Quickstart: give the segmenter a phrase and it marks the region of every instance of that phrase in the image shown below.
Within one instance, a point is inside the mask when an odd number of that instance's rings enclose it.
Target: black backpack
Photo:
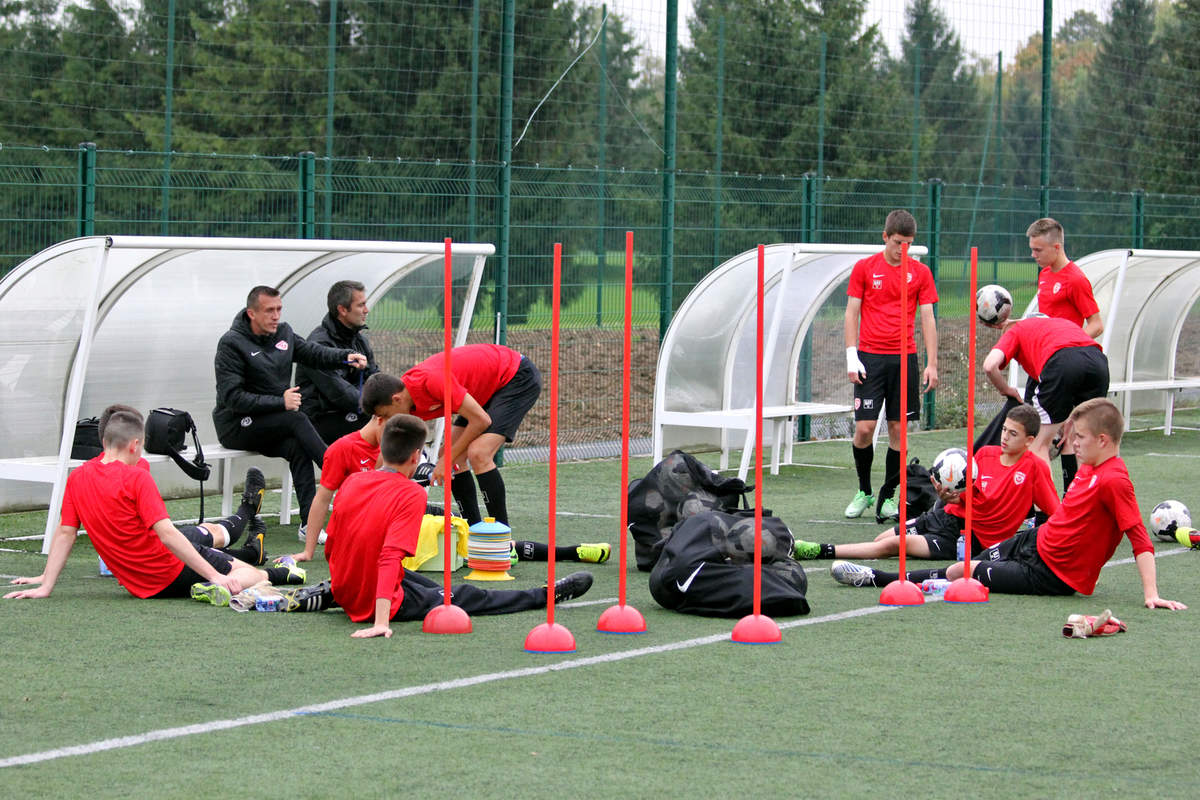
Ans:
[[[932,483],[929,470],[920,465],[919,459],[913,457],[906,468],[906,479],[907,483],[906,492],[906,518],[911,519],[933,508],[938,500],[937,492]]]

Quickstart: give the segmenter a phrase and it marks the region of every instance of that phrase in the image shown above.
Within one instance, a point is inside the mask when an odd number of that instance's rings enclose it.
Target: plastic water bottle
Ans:
[[[961,535],[957,538],[956,551],[956,556],[957,560],[961,560],[964,558],[965,550],[965,537]]]
[[[98,557],[99,567],[99,575],[103,577],[110,577],[114,574],[110,570],[105,563],[102,558]]]
[[[284,599],[281,595],[271,595],[265,596],[259,595],[255,601],[255,610],[261,612],[277,612],[283,607]]]
[[[947,579],[941,578],[930,578],[921,582],[920,587],[923,593],[935,596],[942,596],[951,582]]]

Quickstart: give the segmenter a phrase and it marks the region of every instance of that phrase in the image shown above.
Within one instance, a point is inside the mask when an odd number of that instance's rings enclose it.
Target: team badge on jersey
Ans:
[[[286,340],[281,340],[274,346],[279,350],[284,351],[288,350],[288,344]]]
[[[874,275],[873,277],[872,288],[876,290],[882,289],[883,283],[883,275]]]
[[[1016,485],[1020,485],[1024,483],[1026,477],[1024,472],[1018,472],[1014,474],[1013,480]]]
[[[1052,288],[1052,294],[1056,294],[1060,291],[1062,286],[1060,282],[1056,282]]]

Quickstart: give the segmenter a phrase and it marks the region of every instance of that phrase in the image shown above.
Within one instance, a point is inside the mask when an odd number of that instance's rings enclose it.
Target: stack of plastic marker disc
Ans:
[[[468,538],[468,565],[472,570],[465,578],[469,580],[488,581],[501,581],[514,580],[508,573],[512,538],[510,527],[488,516],[483,521],[471,526]]]

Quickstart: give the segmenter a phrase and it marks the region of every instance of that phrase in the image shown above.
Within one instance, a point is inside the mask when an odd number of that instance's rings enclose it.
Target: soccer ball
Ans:
[[[950,448],[938,454],[930,470],[930,476],[933,481],[942,487],[954,491],[963,491],[966,487],[967,452],[960,448]],[[972,463],[972,472],[973,476],[978,474],[977,466]]]
[[[991,325],[1000,325],[1007,321],[1012,311],[1013,303],[1010,293],[1002,286],[991,284],[979,289],[976,296],[977,316],[980,322]]]
[[[1155,506],[1150,515],[1151,528],[1154,534],[1164,541],[1172,542],[1176,541],[1175,532],[1178,527],[1191,527],[1190,512],[1184,504],[1176,500],[1166,500]]]

